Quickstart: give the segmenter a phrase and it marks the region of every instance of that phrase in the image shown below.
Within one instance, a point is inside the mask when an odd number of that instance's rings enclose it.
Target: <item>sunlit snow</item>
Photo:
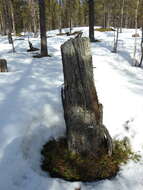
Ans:
[[[127,165],[121,167],[119,174],[113,179],[90,183],[72,182],[67,182],[63,180],[50,178],[47,174],[41,171],[40,166],[41,157],[40,152],[43,144],[53,137],[62,136],[65,132],[65,125],[60,94],[60,90],[63,83],[63,75],[60,48],[61,44],[71,37],[64,36],[56,36],[58,30],[48,32],[48,35],[54,37],[48,38],[48,49],[51,57],[37,59],[32,57],[33,53],[27,53],[28,45],[28,36],[27,35],[18,38],[14,36],[16,53],[12,53],[12,49],[8,42],[7,37],[0,36],[0,58],[7,59],[9,73],[0,73],[0,190],[73,190],[80,186],[82,190],[143,190],[143,162],[135,163],[130,161]],[[104,108],[103,113],[104,118],[104,123],[113,137],[120,139],[127,135],[131,141],[131,145],[135,151],[139,151],[142,156],[143,152],[143,68],[132,67],[132,63],[134,40],[132,36],[134,29],[124,29],[122,34],[119,35],[119,45],[117,54],[112,53],[113,45],[113,38],[114,32],[107,32],[101,33],[96,31],[94,36],[102,42],[91,44],[92,50],[95,82],[100,102],[102,103]],[[40,47],[40,38],[29,37],[35,47]],[[88,36],[88,28],[76,28],[73,30],[83,30],[84,36]],[[140,59],[140,38],[138,38],[137,57],[135,58]]]

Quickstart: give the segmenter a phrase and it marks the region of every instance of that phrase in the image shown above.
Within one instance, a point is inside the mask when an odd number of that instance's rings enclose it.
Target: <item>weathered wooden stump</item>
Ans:
[[[8,62],[4,59],[0,59],[0,72],[8,72],[7,63]]]
[[[67,129],[68,149],[73,153],[78,154],[82,154],[82,153],[86,154],[97,155],[104,150],[106,150],[110,156],[112,153],[112,140],[107,130],[103,124],[102,117],[103,113],[102,109],[102,105],[99,103],[94,83],[92,60],[91,52],[90,48],[89,39],[84,37],[85,38],[80,38],[71,39],[64,43],[61,47],[63,65],[64,79],[64,86],[62,89],[62,97],[64,112],[65,121]]]

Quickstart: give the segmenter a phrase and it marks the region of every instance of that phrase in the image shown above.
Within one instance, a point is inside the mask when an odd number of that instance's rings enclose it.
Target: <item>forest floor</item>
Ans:
[[[48,32],[48,35],[53,37],[48,38],[48,46],[50,57],[38,59],[32,57],[34,53],[27,53],[28,45],[28,36],[14,37],[16,53],[12,53],[11,45],[9,45],[6,36],[0,36],[0,58],[7,59],[9,73],[0,73],[0,190],[73,190],[81,185],[81,190],[143,190],[143,160],[137,163],[130,161],[125,165],[121,166],[120,171],[116,177],[110,180],[105,180],[98,182],[87,183],[75,182],[69,182],[59,179],[53,179],[41,170],[40,166],[41,156],[40,152],[42,147],[50,138],[62,136],[65,132],[65,125],[63,116],[63,112],[60,94],[60,90],[63,83],[63,79],[62,64],[60,48],[61,44],[71,37],[63,36],[56,36],[57,30]],[[134,46],[133,29],[124,29],[122,34],[119,34],[119,45],[117,54],[111,52],[113,48],[114,32],[95,32],[95,37],[102,42],[91,44],[93,59],[95,83],[100,102],[103,104],[104,108],[103,112],[105,125],[113,138],[121,139],[126,136],[130,139],[133,150],[143,155],[143,68],[140,68],[132,66],[132,61]],[[31,35],[30,39],[35,47],[40,47],[40,38],[33,38]],[[140,37],[137,40],[137,52],[136,59],[140,60]],[[83,30],[84,36],[88,36],[88,28],[84,27],[82,28],[74,28],[74,30]]]

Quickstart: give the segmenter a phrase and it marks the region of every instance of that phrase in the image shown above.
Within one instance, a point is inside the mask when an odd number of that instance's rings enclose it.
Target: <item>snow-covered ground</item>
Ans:
[[[63,180],[50,178],[47,174],[41,171],[40,166],[40,158],[41,160],[40,150],[43,144],[53,137],[57,137],[65,133],[65,126],[60,95],[60,89],[63,82],[62,64],[61,60],[60,45],[70,38],[65,36],[56,36],[56,31],[51,31],[47,34],[54,37],[48,39],[48,45],[49,53],[52,57],[37,59],[32,57],[32,53],[27,53],[28,45],[28,40],[26,36],[19,38],[15,37],[15,43],[16,53],[11,53],[11,45],[8,44],[7,37],[0,36],[0,58],[7,58],[9,73],[0,73],[0,190],[73,190],[81,185],[81,190],[143,190],[143,162],[136,163],[130,162],[126,165],[121,167],[119,174],[113,180],[104,180],[99,182],[87,183],[76,182],[71,183]],[[143,155],[143,72],[142,68],[133,67],[132,63],[134,40],[132,37],[134,30],[130,30],[124,29],[122,34],[119,37],[119,47],[117,55],[111,52],[113,45],[113,32],[100,33],[96,31],[95,34],[96,38],[101,39],[100,43],[91,43],[93,57],[94,71],[95,81],[99,98],[104,107],[104,123],[113,137],[120,138],[127,136],[130,138],[133,149]],[[40,43],[40,38],[29,38],[35,47],[39,47]],[[76,28],[73,30],[84,30],[84,36],[88,35],[88,28]],[[139,37],[137,50],[139,50],[140,37]],[[139,59],[140,52],[137,52],[137,59]]]

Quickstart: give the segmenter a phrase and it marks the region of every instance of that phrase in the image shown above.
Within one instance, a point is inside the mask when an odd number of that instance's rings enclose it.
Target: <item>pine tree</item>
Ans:
[[[94,33],[94,24],[95,20],[94,13],[95,15],[94,8],[94,0],[88,0],[89,10],[89,37],[91,42],[95,42]]]
[[[41,44],[41,56],[48,56],[47,43],[46,28],[46,23],[45,8],[45,1],[43,0],[39,0],[39,10],[40,24],[40,28]]]

